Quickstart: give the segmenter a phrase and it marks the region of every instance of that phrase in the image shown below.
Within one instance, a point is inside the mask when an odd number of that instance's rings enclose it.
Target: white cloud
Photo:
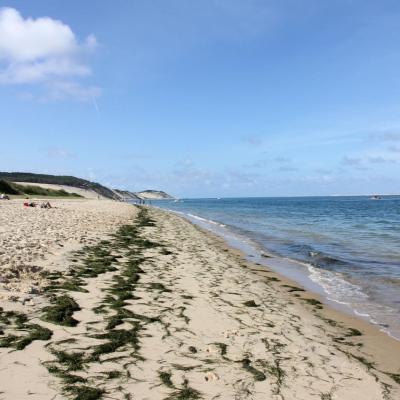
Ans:
[[[44,84],[48,87],[58,86],[58,92],[64,88],[64,97],[74,97],[82,100],[88,96],[83,95],[83,91],[91,91],[91,96],[98,95],[98,89],[84,88],[74,80],[91,75],[91,69],[83,60],[85,53],[96,48],[98,42],[93,34],[89,35],[83,43],[79,42],[70,27],[61,21],[46,17],[34,19],[30,18],[24,19],[16,9],[10,8],[0,8],[0,84]]]

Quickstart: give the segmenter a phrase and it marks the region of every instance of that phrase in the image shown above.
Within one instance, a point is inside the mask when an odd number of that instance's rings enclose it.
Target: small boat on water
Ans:
[[[382,198],[382,197],[378,195],[374,195],[368,198],[371,200],[381,200]]]

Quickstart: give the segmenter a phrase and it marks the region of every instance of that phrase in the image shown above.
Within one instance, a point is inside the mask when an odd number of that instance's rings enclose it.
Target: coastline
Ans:
[[[231,253],[233,257],[237,258],[238,262],[245,263],[246,267],[258,274],[265,275],[279,279],[281,286],[285,285],[293,287],[300,287],[305,291],[301,293],[303,298],[316,299],[324,304],[323,309],[317,311],[326,319],[336,321],[346,327],[353,328],[364,333],[358,337],[358,341],[363,343],[364,349],[372,355],[375,362],[383,368],[390,369],[400,368],[400,341],[392,337],[385,332],[380,330],[378,326],[356,316],[343,311],[329,303],[325,302],[325,298],[316,292],[305,288],[298,282],[268,267],[268,257],[264,263],[254,262],[248,258],[248,255],[238,248],[230,246],[223,237],[204,228],[195,223],[190,221],[184,217],[177,215],[178,218],[181,218],[188,222],[205,235],[210,237],[222,251]],[[157,209],[163,212],[177,214],[172,211],[166,211],[157,207]]]
[[[221,237],[230,246],[241,251],[251,262],[262,264],[280,275],[297,282],[302,288],[314,293],[326,304],[342,313],[362,319],[396,340],[400,341],[400,328],[399,315],[395,301],[390,300],[392,308],[388,307],[388,303],[382,302],[385,293],[384,288],[380,291],[381,295],[380,299],[374,298],[374,294],[369,291],[367,286],[361,286],[359,282],[355,281],[339,268],[335,269],[304,259],[304,254],[287,254],[278,251],[256,230],[252,232],[251,227],[247,230],[234,224],[232,220],[224,219],[222,215],[211,217],[205,217],[206,213],[192,211],[190,207],[185,209],[156,206],[162,209],[175,213],[183,217],[206,231]],[[396,300],[396,294],[389,291],[387,295],[388,299]],[[344,262],[340,254],[336,254],[339,264]],[[319,250],[313,249],[312,257],[319,254]],[[330,263],[335,255],[327,255]],[[311,252],[312,246],[311,244],[307,253]]]
[[[85,379],[85,384],[75,382],[74,391],[81,390],[86,385],[99,396],[112,391],[116,399],[132,392],[137,399],[179,399],[181,394],[190,394],[189,399],[203,398],[240,399],[288,398],[307,399],[395,399],[400,393],[399,375],[400,344],[364,321],[346,315],[321,304],[315,294],[305,291],[295,283],[260,265],[245,259],[245,254],[228,246],[224,240],[172,213],[152,207],[136,207],[125,204],[108,202],[115,213],[113,219],[108,213],[93,223],[93,230],[86,222],[75,226],[75,232],[87,236],[84,243],[74,242],[68,250],[52,248],[51,264],[48,255],[32,261],[50,271],[62,272],[53,281],[53,292],[33,294],[34,304],[1,300],[5,310],[17,309],[22,312],[29,312],[29,319],[53,332],[51,339],[34,341],[22,350],[1,347],[0,398],[59,399],[69,397],[78,399],[64,379]],[[77,320],[76,326],[59,326],[50,319],[42,320],[43,307],[53,307],[54,294],[66,293],[81,307],[71,316]],[[116,331],[134,332],[133,342],[125,342],[119,347],[107,336],[99,336],[101,331],[112,335]],[[64,365],[59,357],[61,351],[75,354],[82,352],[79,366]],[[135,293],[117,303],[114,296],[120,296],[122,285],[113,291],[113,285],[122,283]],[[94,358],[107,337],[113,344],[113,352]],[[70,291],[71,281],[63,281],[72,267],[75,288],[87,291]],[[103,202],[87,201],[86,205],[92,207],[91,214],[101,212],[95,207]],[[64,245],[68,240],[68,231],[60,243]],[[104,228],[96,235],[95,224]],[[59,214],[60,222],[70,215]],[[17,382],[17,376],[25,376],[21,382]],[[126,225],[114,234],[116,227]],[[106,380],[98,377],[108,373]],[[117,325],[114,317],[120,315]]]
[[[304,290],[301,298],[316,299],[324,305],[322,310],[318,310],[322,317],[329,320],[333,320],[345,327],[354,328],[364,333],[358,337],[358,341],[363,343],[364,349],[371,354],[375,362],[383,368],[390,369],[400,369],[400,342],[383,331],[379,329],[377,325],[371,323],[363,319],[340,310],[339,308],[325,302],[325,298],[314,291],[306,289],[298,282],[283,275],[275,270],[268,268],[268,258],[263,264],[249,260],[247,255],[241,250],[233,247],[226,243],[224,238],[201,227],[189,221],[187,221],[204,234],[211,237],[211,240],[215,240],[217,246],[224,251],[229,252],[240,262],[245,263],[246,267],[258,274],[262,276],[266,275],[278,279],[282,286],[299,287]]]

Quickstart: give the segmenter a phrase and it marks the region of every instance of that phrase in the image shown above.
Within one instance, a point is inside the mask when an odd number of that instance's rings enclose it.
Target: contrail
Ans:
[[[94,96],[92,96],[92,101],[95,109],[98,115],[99,117],[100,115],[100,111],[98,105]]]

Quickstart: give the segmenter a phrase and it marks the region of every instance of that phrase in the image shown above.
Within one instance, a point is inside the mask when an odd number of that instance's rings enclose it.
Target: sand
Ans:
[[[49,184],[42,183],[24,182],[13,182],[25,186],[34,186],[41,187],[46,189],[59,190],[63,190],[68,193],[72,193],[80,195],[84,198],[91,199],[105,199],[107,198],[90,189],[85,189],[72,186],[65,185]]]
[[[112,232],[132,215],[133,211],[130,205],[109,201],[55,200],[51,202],[55,208],[47,209],[23,207],[23,199],[18,200],[0,201],[0,298],[20,298],[27,294],[39,292],[41,283],[39,274],[41,270],[53,261],[54,255],[60,256],[75,247],[96,242],[106,234]],[[35,200],[39,205],[42,200]]]
[[[400,345],[366,324],[342,315],[312,300],[317,298],[265,268],[245,261],[243,255],[227,247],[222,240],[204,232],[179,216],[157,209],[131,206],[119,203],[90,201],[82,202],[57,202],[58,210],[21,210],[18,203],[0,204],[0,219],[14,222],[2,231],[0,237],[7,246],[1,257],[9,257],[17,251],[26,264],[53,271],[62,271],[65,278],[70,268],[85,268],[90,260],[95,264],[103,257],[111,260],[107,268],[95,276],[84,278],[84,292],[66,292],[82,308],[73,314],[78,323],[74,326],[65,326],[43,321],[43,307],[55,301],[44,289],[46,283],[36,284],[37,293],[32,294],[34,303],[2,300],[1,305],[7,310],[15,309],[29,314],[29,321],[52,330],[51,340],[36,340],[20,351],[9,347],[0,349],[0,399],[45,399],[82,398],[73,391],[85,387],[95,395],[115,399],[335,399],[396,399],[400,397],[400,385],[395,381],[399,373]],[[60,236],[43,245],[30,260],[23,250],[31,241],[21,246],[15,244],[18,238],[34,235],[48,239],[58,232]],[[82,364],[74,367],[57,356],[61,350],[70,353],[81,352]],[[61,378],[55,367],[87,381],[72,385]],[[93,245],[104,238],[102,253],[98,247],[77,253],[83,244]],[[131,334],[128,341],[116,345],[112,334]],[[122,230],[114,237],[110,235],[120,224],[133,224],[135,228]],[[27,280],[36,283],[38,272],[33,271]],[[17,281],[3,290],[17,290]],[[115,315],[120,317],[116,325],[110,325]],[[106,351],[102,346],[108,343],[115,345]]]

